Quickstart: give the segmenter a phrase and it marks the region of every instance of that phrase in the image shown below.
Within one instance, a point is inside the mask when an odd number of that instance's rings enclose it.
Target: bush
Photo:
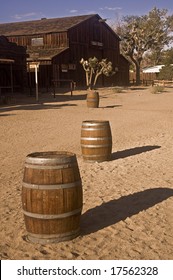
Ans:
[[[123,89],[119,87],[115,87],[114,89],[113,87],[113,91],[116,93],[122,93],[123,91]]]
[[[152,89],[152,93],[155,94],[162,93],[164,91],[164,87],[163,86],[155,85],[157,86],[153,86]]]

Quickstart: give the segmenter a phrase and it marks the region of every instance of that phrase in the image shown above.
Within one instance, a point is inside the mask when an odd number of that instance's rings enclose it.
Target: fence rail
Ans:
[[[173,80],[153,80],[153,85],[157,85],[166,87],[167,85],[167,87],[171,86],[172,88],[173,84]]]
[[[153,85],[153,80],[145,79],[141,80],[140,79],[140,84],[146,86]],[[129,81],[130,85],[135,85],[136,83],[136,79],[132,79]]]
[[[173,80],[153,80],[155,79],[151,80],[144,79],[140,81],[141,85],[147,86],[152,85],[152,86],[157,85],[167,87],[173,87]],[[135,79],[131,79],[133,80],[130,80],[130,85],[134,85],[136,84],[136,80]]]

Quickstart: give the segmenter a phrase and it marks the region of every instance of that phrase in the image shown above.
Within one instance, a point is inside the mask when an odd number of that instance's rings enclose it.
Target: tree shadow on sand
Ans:
[[[0,113],[0,117],[9,116],[13,116],[17,114],[1,114],[1,111]]]
[[[8,114],[3,114],[1,113],[8,112],[13,111],[13,110],[17,111],[20,110],[24,110],[28,111],[29,110],[34,111],[45,110],[58,109],[62,109],[64,107],[71,107],[78,106],[75,104],[64,103],[60,104],[49,104],[39,103],[37,104],[33,104],[21,105],[17,105],[6,107],[4,107],[0,108],[0,116],[8,116]]]
[[[94,232],[96,232],[102,229],[117,223],[142,211],[146,210],[151,207],[169,198],[169,197],[173,197],[173,189],[167,188],[152,188],[154,189],[149,189],[118,198],[102,204],[86,211],[81,217],[81,235],[84,236]]]
[[[162,147],[161,146],[155,145],[153,146],[149,145],[147,146],[137,147],[129,149],[128,149],[121,151],[113,152],[111,156],[111,160],[118,160],[116,159],[124,158],[136,155],[142,153],[154,150],[154,149],[158,149]]]
[[[131,87],[128,89],[133,90],[144,90],[148,88],[149,87],[139,87],[135,86],[137,87]]]

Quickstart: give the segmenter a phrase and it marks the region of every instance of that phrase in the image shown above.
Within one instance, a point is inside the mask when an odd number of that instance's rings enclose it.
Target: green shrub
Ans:
[[[116,93],[122,93],[123,91],[123,89],[119,87],[115,87],[117,88],[113,88],[113,91]]]
[[[164,91],[164,87],[163,86],[155,85],[157,86],[153,86],[152,89],[152,93],[155,94],[162,93]]]

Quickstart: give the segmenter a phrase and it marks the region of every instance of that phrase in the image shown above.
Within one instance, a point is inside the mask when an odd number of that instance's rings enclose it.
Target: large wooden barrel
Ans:
[[[99,93],[95,91],[88,91],[87,96],[87,107],[92,108],[98,108],[99,106]]]
[[[22,204],[26,229],[27,231],[27,239],[32,242],[43,244],[63,241],[72,239],[78,236],[80,231],[80,220],[83,200],[82,193],[82,185],[76,157],[74,153],[53,151],[53,152],[41,152],[29,154],[26,158],[25,163],[22,190]]]
[[[110,125],[108,121],[89,120],[91,121],[83,121],[82,125],[81,134],[81,145],[82,155],[84,160],[90,162],[100,162],[110,160],[111,156],[112,148],[112,138]]]

